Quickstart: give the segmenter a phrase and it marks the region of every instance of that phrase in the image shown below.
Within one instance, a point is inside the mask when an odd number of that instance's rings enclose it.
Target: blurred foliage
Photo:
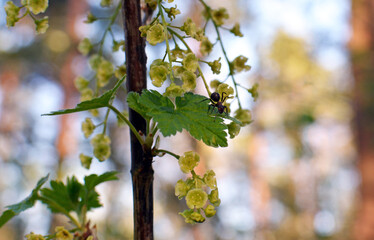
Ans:
[[[240,134],[228,156],[220,152],[209,152],[198,146],[198,151],[203,151],[206,164],[220,164],[217,173],[217,185],[229,185],[229,196],[222,195],[222,205],[217,212],[218,218],[207,222],[203,228],[186,226],[176,213],[184,208],[185,203],[176,199],[171,178],[177,179],[181,176],[169,170],[178,166],[166,159],[164,165],[156,160],[155,167],[163,168],[163,174],[155,175],[155,219],[157,223],[155,231],[157,239],[207,239],[207,232],[215,232],[215,239],[254,239],[258,240],[331,239],[341,240],[350,239],[349,233],[353,204],[351,185],[343,181],[341,175],[352,170],[352,150],[350,131],[340,136],[336,127],[348,128],[352,115],[346,93],[341,89],[334,73],[328,71],[316,60],[314,47],[308,45],[304,39],[293,37],[280,31],[269,46],[260,45],[260,64],[256,71],[259,78],[259,99],[253,107],[254,122],[249,132]],[[35,40],[32,23],[26,21],[11,34],[2,27],[0,34],[9,38],[8,48],[2,47],[0,55],[0,87],[1,97],[0,120],[0,173],[1,208],[25,197],[38,178],[47,172],[58,172],[62,165],[72,172],[79,173],[79,162],[76,150],[71,151],[64,161],[59,160],[58,154],[54,149],[59,132],[57,119],[50,122],[41,121],[38,115],[60,107],[50,106],[46,110],[44,104],[32,108],[32,103],[39,101],[61,105],[63,94],[61,90],[65,83],[59,80],[64,71],[62,65],[68,61],[69,55],[76,52],[78,33],[73,36],[66,29],[67,14],[66,1],[55,1],[50,7],[50,28],[45,35]],[[104,199],[105,212],[96,212],[103,240],[131,239],[132,223],[131,200],[126,200],[131,193],[129,176],[121,177],[122,181],[99,190]],[[49,216],[41,209],[22,219],[17,218],[0,230],[0,239],[21,239],[28,230],[35,230],[35,219],[43,219],[37,223],[41,231],[47,231],[60,219]],[[123,161],[128,151],[123,143],[128,141],[128,131],[124,128],[118,129],[109,126],[113,143],[113,153],[107,168],[128,173],[128,161]],[[261,190],[270,192],[269,198],[258,198],[269,212],[262,212],[257,216],[254,201],[262,192],[248,193],[247,189],[255,189],[255,181],[262,181]],[[245,9],[234,7],[231,1],[209,1],[220,6],[227,5],[231,15],[246,21],[253,18],[244,14]],[[175,148],[197,146],[182,136],[168,143]],[[78,26],[79,31],[87,31],[94,35],[106,26],[98,23],[93,30]],[[77,69],[87,68],[79,56],[69,62]],[[39,97],[57,86],[58,90],[53,92],[57,102]],[[321,233],[316,226],[319,221],[326,226],[334,225],[331,231]],[[91,11],[98,16],[105,16],[105,12],[98,12],[99,7],[89,0]],[[81,148],[87,148],[79,135],[69,139]],[[69,123],[79,133],[78,118]],[[69,96],[74,103],[78,102],[78,94],[74,92]],[[239,214],[247,207],[253,208],[245,217]],[[121,36],[121,22],[113,32]],[[197,13],[195,6],[191,6],[191,16]],[[242,224],[252,218],[252,222],[242,228]],[[355,182],[348,173],[348,181]],[[261,217],[266,218],[264,222],[257,221]],[[74,74],[81,74],[80,70],[75,70]],[[248,180],[249,186],[241,185]],[[243,201],[236,194],[242,194]],[[123,105],[124,101],[115,104]],[[150,53],[157,52],[154,48]],[[240,177],[244,171],[245,177]]]
[[[336,177],[338,173],[344,169],[354,169],[352,161],[346,161],[352,153],[352,145],[350,141],[342,143],[341,150],[348,147],[351,151],[337,152],[332,147],[340,141],[329,142],[334,136],[326,132],[327,139],[321,139],[321,135],[307,135],[311,130],[321,128],[322,132],[325,125],[333,127],[340,126],[349,127],[349,123],[352,116],[350,105],[345,92],[336,85],[333,80],[335,76],[320,65],[313,55],[313,49],[307,45],[304,39],[292,37],[281,30],[275,37],[270,47],[262,53],[260,72],[261,76],[260,84],[261,88],[259,102],[255,107],[254,115],[256,120],[254,124],[256,128],[252,139],[267,138],[275,140],[274,148],[279,140],[289,151],[287,162],[269,169],[272,173],[262,173],[271,192],[271,198],[280,203],[284,212],[282,219],[277,225],[271,225],[271,218],[264,228],[258,230],[261,237],[257,239],[350,239],[350,235],[341,236],[340,232],[350,220],[351,206],[347,207],[340,202],[331,203],[327,193],[333,186],[326,186],[327,182]],[[267,170],[258,163],[252,167],[258,167],[260,172]],[[348,217],[344,219],[336,218],[343,212]],[[330,151],[329,157],[324,156],[326,151]],[[261,156],[252,156],[259,161]],[[271,146],[267,146],[268,151],[272,152]],[[349,135],[344,137],[349,139]]]

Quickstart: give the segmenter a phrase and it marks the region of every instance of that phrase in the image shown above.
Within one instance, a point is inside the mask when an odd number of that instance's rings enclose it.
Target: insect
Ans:
[[[228,108],[225,106],[223,104],[227,98],[228,97],[227,93],[223,92],[222,93],[222,97],[218,92],[214,92],[210,95],[210,99],[211,104],[210,104],[208,109],[208,113],[212,113],[216,107],[217,109],[219,114],[222,114],[224,111],[227,116],[228,114]],[[225,94],[226,96],[223,95]]]

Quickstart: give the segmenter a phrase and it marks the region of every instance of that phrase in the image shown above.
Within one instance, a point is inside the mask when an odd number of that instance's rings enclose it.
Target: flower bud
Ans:
[[[205,219],[201,214],[197,212],[193,212],[190,216],[190,220],[191,218],[194,222],[201,223],[205,221]]]
[[[97,16],[96,18],[91,12],[89,14],[88,12],[87,18],[84,22],[88,24],[95,22],[97,20]]]
[[[203,178],[206,185],[213,190],[213,189],[217,189],[217,184],[216,180],[215,173],[213,170],[209,170],[204,174],[204,178]]]
[[[79,156],[81,163],[81,165],[87,169],[89,169],[92,162],[92,157],[86,155],[85,156],[82,152]]]
[[[240,26],[237,22],[231,30],[230,28],[230,32],[234,34],[234,35],[239,37],[243,37],[243,35],[240,31]]]
[[[89,54],[88,53],[92,50],[93,46],[88,38],[84,38],[79,44],[78,46],[78,50],[81,54],[85,56]]]
[[[212,190],[210,194],[209,193],[208,198],[211,204],[213,204],[213,206],[218,207],[220,204],[221,200],[219,198],[218,193],[218,189],[213,189],[215,190]]]
[[[257,83],[255,83],[250,90],[249,88],[248,91],[252,96],[255,102],[257,100],[259,95],[258,90],[259,84]]]
[[[191,219],[191,216],[194,212],[195,211],[191,209],[187,209],[189,210],[186,210],[182,212],[179,213],[179,215],[183,216],[185,218],[185,222],[188,223],[193,224],[197,223],[195,221]]]
[[[214,206],[210,205],[208,205],[204,210],[206,217],[210,218],[211,217],[212,217],[216,214],[216,210],[215,210]]]
[[[86,118],[84,122],[82,122],[82,127],[81,125],[82,133],[83,131],[85,137],[88,138],[93,132],[95,128],[95,126],[90,118]]]

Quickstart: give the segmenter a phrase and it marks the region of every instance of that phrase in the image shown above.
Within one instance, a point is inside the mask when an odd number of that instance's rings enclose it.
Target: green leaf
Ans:
[[[84,178],[85,184],[86,189],[89,190],[93,189],[99,184],[108,181],[118,180],[118,178],[116,175],[119,173],[115,171],[111,171],[113,172],[107,172],[101,175],[92,174]]]
[[[139,100],[140,96],[138,93],[134,92],[129,92],[127,98],[127,102],[130,108],[132,109],[144,117],[144,118],[149,120],[150,118],[151,117],[146,114],[148,112],[148,108],[147,107],[140,104]]]
[[[112,172],[107,172],[99,176],[95,174],[90,175],[86,177],[85,178],[84,190],[81,194],[82,202],[87,207],[87,211],[93,208],[97,208],[102,206],[99,200],[99,194],[95,191],[95,187],[99,184],[104,182],[109,181],[117,180],[118,178],[116,175],[119,173],[114,171]]]
[[[79,211],[79,195],[83,186],[74,176],[67,179],[67,183],[66,186],[63,182],[54,180],[50,182],[50,188],[45,188],[41,189],[41,201],[47,205],[47,206],[52,212],[57,213],[67,214],[71,211]]]
[[[79,182],[75,177],[67,178],[66,186],[62,181],[50,181],[51,188],[45,188],[41,189],[41,196],[40,200],[47,205],[50,210],[55,213],[61,213],[67,215],[69,212],[74,211],[80,216],[83,206],[86,206],[87,211],[93,208],[97,208],[102,206],[99,200],[99,194],[95,191],[95,187],[100,183],[108,181],[117,180],[117,172],[107,172],[101,175],[93,174],[85,177],[85,181],[84,185]]]
[[[44,183],[48,180],[49,174],[48,175],[40,179],[37,184],[35,188],[33,189],[31,194],[25,199],[18,203],[13,205],[7,206],[8,210],[4,211],[2,215],[0,217],[0,227],[2,226],[13,217],[26,210],[29,208],[33,207],[38,197],[38,192]]]
[[[48,116],[66,114],[84,111],[89,110],[96,109],[104,107],[108,107],[109,104],[114,95],[126,77],[126,75],[121,79],[120,79],[114,87],[114,88],[105,92],[102,96],[86,101],[84,101],[78,104],[75,108],[71,109],[67,109],[56,111],[50,113],[44,114],[41,115],[43,116]]]
[[[150,90],[143,90],[143,93],[137,97],[132,96],[132,98],[136,98],[136,101],[131,101],[130,107],[136,111],[144,117],[151,117],[158,123],[157,127],[164,136],[176,135],[176,132],[180,132],[185,129],[195,138],[198,140],[202,140],[207,145],[215,147],[227,147],[227,134],[224,130],[228,128],[223,122],[223,115],[213,116],[208,114],[208,102],[203,100],[208,99],[203,96],[191,93],[187,93],[182,97],[177,97],[174,105],[169,98],[163,96],[156,91]]]

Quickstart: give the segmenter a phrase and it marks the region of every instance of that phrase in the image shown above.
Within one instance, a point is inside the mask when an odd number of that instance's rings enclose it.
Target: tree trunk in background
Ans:
[[[149,239],[153,239],[153,180],[152,157],[151,152],[144,152],[142,147],[133,133],[130,133],[131,141],[131,169],[133,188],[134,224],[134,239],[138,240]],[[140,37],[139,27],[142,25],[141,20],[140,0],[123,0],[122,13],[125,31],[126,55],[127,77],[127,88],[129,92],[132,91],[140,93],[147,87],[146,67],[145,40]],[[146,121],[136,112],[129,108],[129,119],[136,129],[146,135]]]
[[[361,201],[358,207],[354,229],[354,238],[358,240],[374,240],[374,0],[352,0],[352,16],[351,20],[352,26],[352,38],[350,44],[352,70],[355,81],[354,94],[353,98],[355,115],[354,124],[358,157],[358,164],[362,179],[361,186]]]

